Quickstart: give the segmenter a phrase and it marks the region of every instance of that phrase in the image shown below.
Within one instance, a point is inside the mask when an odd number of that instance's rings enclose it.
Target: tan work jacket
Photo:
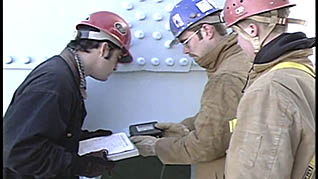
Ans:
[[[197,164],[196,179],[210,179],[223,178],[225,163],[225,152],[228,147],[231,134],[229,130],[229,126],[228,121],[235,117],[237,106],[242,95],[241,91],[245,83],[248,71],[251,65],[246,55],[242,52],[241,48],[237,45],[237,35],[233,33],[220,42],[217,47],[213,49],[206,55],[198,60],[197,63],[206,69],[208,74],[208,80],[201,98],[201,104],[200,111],[193,117],[186,119],[181,122],[191,130],[189,134],[181,138],[171,137],[161,138],[156,144],[156,153],[160,160],[165,164]]]
[[[300,179],[304,176],[305,171],[315,152],[315,79],[309,74],[301,70],[293,68],[286,68],[269,71],[272,67],[280,62],[288,61],[311,65],[311,61],[307,57],[312,54],[312,49],[304,49],[290,52],[269,63],[255,65],[255,71],[256,79],[246,92],[242,98],[238,108],[237,119],[237,124],[233,133],[226,160],[226,179],[236,179],[240,178],[249,179]]]

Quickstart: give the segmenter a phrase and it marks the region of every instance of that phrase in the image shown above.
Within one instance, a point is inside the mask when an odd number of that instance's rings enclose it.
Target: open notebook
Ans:
[[[112,160],[115,161],[123,159],[132,157],[140,155],[137,149],[124,132],[119,132],[121,133],[116,133],[109,136],[97,137],[80,141],[79,146],[79,150],[78,154],[81,155],[91,152],[96,151],[98,151],[102,149],[107,149],[108,153],[107,157]]]

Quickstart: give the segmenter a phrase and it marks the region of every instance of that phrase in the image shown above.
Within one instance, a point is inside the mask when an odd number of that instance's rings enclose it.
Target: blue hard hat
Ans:
[[[174,42],[188,27],[197,22],[205,17],[214,13],[222,11],[222,9],[216,8],[214,0],[181,0],[180,2],[176,4],[170,14],[169,22],[170,24],[170,29],[175,38]]]

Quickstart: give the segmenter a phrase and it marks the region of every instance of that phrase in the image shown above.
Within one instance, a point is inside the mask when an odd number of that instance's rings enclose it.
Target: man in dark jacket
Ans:
[[[3,122],[4,126],[4,167],[3,165],[4,178],[12,179],[17,178],[59,178],[78,178],[79,176],[96,177],[110,170],[114,167],[114,163],[106,158],[107,151],[103,150],[82,155],[77,155],[78,151],[79,141],[85,139],[94,137],[111,135],[111,131],[100,129],[94,132],[84,131],[81,129],[86,113],[84,102],[86,95],[86,76],[90,76],[95,79],[105,81],[116,67],[117,63],[128,63],[133,60],[128,50],[131,38],[131,33],[127,23],[119,16],[113,13],[105,11],[92,13],[87,20],[83,21],[76,26],[77,31],[77,35],[59,55],[54,56],[37,66],[27,77],[15,92],[11,102],[5,114]]]

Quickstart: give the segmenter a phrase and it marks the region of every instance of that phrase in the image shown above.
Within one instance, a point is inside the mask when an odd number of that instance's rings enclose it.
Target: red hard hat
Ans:
[[[124,51],[123,57],[117,61],[120,63],[130,63],[133,59],[131,54],[129,51],[131,39],[131,32],[128,24],[123,18],[116,14],[108,11],[100,11],[92,14],[85,20],[76,25],[76,29],[79,29],[79,26],[84,25],[91,26],[100,30],[100,32],[95,32],[91,31],[87,33],[82,33],[81,38],[91,39],[98,40],[109,40],[115,44],[119,47]]]
[[[224,17],[226,24],[227,28],[231,26],[237,22],[251,16],[261,13],[273,10],[282,8],[287,7],[295,6],[295,4],[290,3],[289,0],[226,0],[225,6],[224,9]]]

